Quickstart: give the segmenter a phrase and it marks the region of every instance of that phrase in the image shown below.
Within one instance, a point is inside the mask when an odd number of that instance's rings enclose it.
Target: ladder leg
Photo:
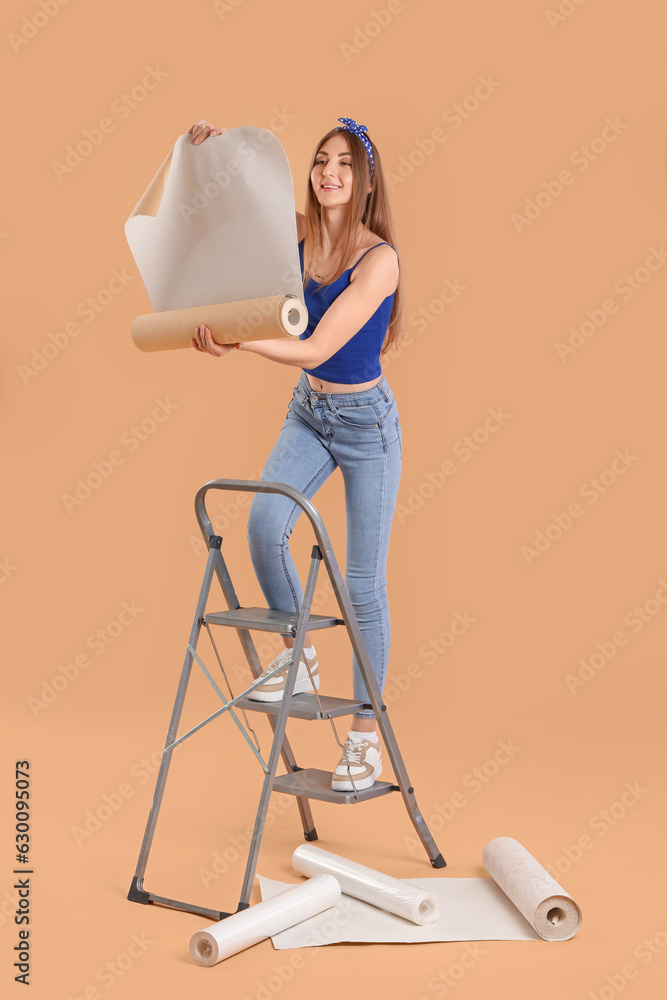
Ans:
[[[143,889],[143,880],[154,835],[171,759],[171,751],[164,750],[156,782],[156,786],[137,865],[128,896],[129,900],[147,903],[149,894]],[[209,554],[188,644],[195,648],[201,627],[200,620],[204,614],[214,571],[216,550],[212,538]],[[191,672],[193,658],[188,648],[185,658],[164,748],[169,746],[175,741]]]
[[[290,701],[293,693],[315,588],[318,569],[321,556],[319,548],[314,546],[309,574],[299,615],[293,649],[293,658],[287,673],[285,689],[274,728],[274,739],[268,764],[269,770],[265,777],[260,798],[239,905],[239,909],[246,908],[249,903],[265,820],[276,773],[278,757],[284,742],[284,736]],[[292,770],[297,769],[295,764]]]
[[[418,807],[413,788],[409,781],[408,775],[383,702],[381,698],[374,700],[374,694],[370,692],[374,710],[378,718],[378,724],[396,776],[404,802],[417,833],[424,846],[433,868],[441,868],[446,866],[445,860],[440,852]]]
[[[296,797],[304,834],[304,839],[309,842],[317,841],[318,837],[313,818],[309,799],[303,796]],[[281,754],[285,767],[288,772],[293,772],[299,770],[293,752],[286,736],[284,736]],[[268,716],[271,727],[275,737],[275,733],[277,722],[276,718],[272,716]]]
[[[230,610],[236,610],[240,607],[238,599],[221,551],[216,552],[215,568],[218,580]],[[249,630],[240,628],[236,630],[254,679],[259,677],[262,672],[262,668]],[[309,799],[303,796],[297,796],[297,804],[306,841],[314,841],[318,839]],[[283,736],[282,758],[286,768],[290,773],[298,769],[294,755],[286,735]],[[277,721],[275,717],[269,715],[269,721],[275,738]]]
[[[419,837],[434,868],[446,867],[446,863],[436,844],[420,811],[399,749],[375,675],[373,671],[350,598],[332,549],[325,549],[323,556],[328,573],[346,625],[351,644],[357,657],[379,728],[392,764],[405,805]]]

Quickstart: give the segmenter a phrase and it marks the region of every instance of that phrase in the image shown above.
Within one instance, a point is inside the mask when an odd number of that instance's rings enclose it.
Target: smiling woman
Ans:
[[[262,480],[289,483],[310,498],[338,466],[344,479],[347,523],[346,585],[381,693],[386,680],[390,645],[390,627],[386,574],[389,539],[401,472],[402,440],[399,416],[393,393],[382,372],[381,356],[398,337],[402,311],[402,277],[386,183],[379,154],[365,127],[349,118],[338,118],[339,124],[317,142],[310,164],[304,214],[295,213],[305,299],[310,322],[299,340],[276,339],[217,346],[205,324],[197,327],[191,344],[198,351],[220,358],[234,349],[302,369],[277,441],[262,472]],[[287,498],[276,494],[255,494],[248,522],[248,541],[255,571],[270,609],[298,611],[304,595],[289,550],[289,538],[301,509]],[[357,660],[352,656],[354,698],[368,706],[355,713],[355,723],[345,742],[343,755],[332,773],[332,789],[344,791],[370,787],[383,770],[375,717]],[[249,696],[258,701],[281,701],[294,639],[284,639],[286,649],[267,666],[264,675],[281,664],[286,668],[269,677]],[[319,688],[319,666],[310,635],[306,635],[294,689],[295,694]],[[225,130],[200,119],[189,129],[194,144]]]

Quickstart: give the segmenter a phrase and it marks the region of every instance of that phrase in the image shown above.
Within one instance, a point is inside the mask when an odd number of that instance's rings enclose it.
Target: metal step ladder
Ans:
[[[195,495],[195,511],[208,551],[208,557],[146,828],[134,877],[127,898],[138,903],[156,903],[220,920],[248,907],[271,792],[281,792],[296,796],[306,841],[317,840],[309,799],[314,799],[341,804],[352,804],[399,791],[433,868],[443,868],[446,864],[421,814],[373,672],[353,608],[321,516],[309,498],[286,483],[219,479],[204,484]],[[223,713],[228,711],[263,768],[264,778],[240,898],[236,911],[219,911],[158,895],[145,889],[143,883],[174,748]],[[222,538],[214,533],[204,500],[210,490],[283,494],[294,501],[308,516],[317,542],[312,549],[310,566],[301,608],[298,613],[259,608],[241,608],[221,552]],[[315,720],[330,720],[335,733],[333,718],[350,714],[364,708],[372,708],[398,784],[377,780],[370,788],[336,792],[331,786],[331,772],[297,766],[285,732],[288,717]],[[305,693],[292,696],[306,632],[338,626],[345,626],[370,697],[370,703]],[[253,630],[277,632],[294,639],[293,658],[286,674],[284,697],[278,702],[258,702],[249,698],[263,669],[250,634]],[[211,634],[210,625],[235,627],[254,679],[245,691],[234,698]],[[197,662],[224,705],[179,738],[177,734],[193,663]],[[269,759],[266,763],[233,709],[265,713],[274,733]],[[311,609],[320,563],[324,561],[342,617],[311,614]],[[232,698],[227,699],[197,653],[197,643],[202,626],[207,629]],[[205,611],[215,573],[229,610],[211,613]],[[288,772],[276,775],[280,754]],[[286,669],[279,665],[274,672]]]

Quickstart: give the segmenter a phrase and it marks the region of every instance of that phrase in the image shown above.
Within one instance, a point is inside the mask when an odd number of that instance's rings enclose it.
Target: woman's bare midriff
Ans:
[[[364,383],[354,384],[347,384],[330,382],[316,377],[306,373],[306,377],[314,392],[334,393],[338,392],[343,393],[349,393],[360,392],[373,387],[381,381],[382,375],[375,379]]]

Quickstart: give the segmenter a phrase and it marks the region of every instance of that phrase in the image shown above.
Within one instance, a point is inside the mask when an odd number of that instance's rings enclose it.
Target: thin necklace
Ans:
[[[327,277],[335,271],[341,258],[339,256],[333,267],[328,271],[326,275],[320,275],[314,268],[314,273],[317,278],[323,278],[326,280]]]
[[[315,271],[314,271],[316,278],[320,279],[324,278],[325,280],[335,271],[338,264],[340,260],[340,256],[334,266],[329,271],[326,275],[322,275]]]

